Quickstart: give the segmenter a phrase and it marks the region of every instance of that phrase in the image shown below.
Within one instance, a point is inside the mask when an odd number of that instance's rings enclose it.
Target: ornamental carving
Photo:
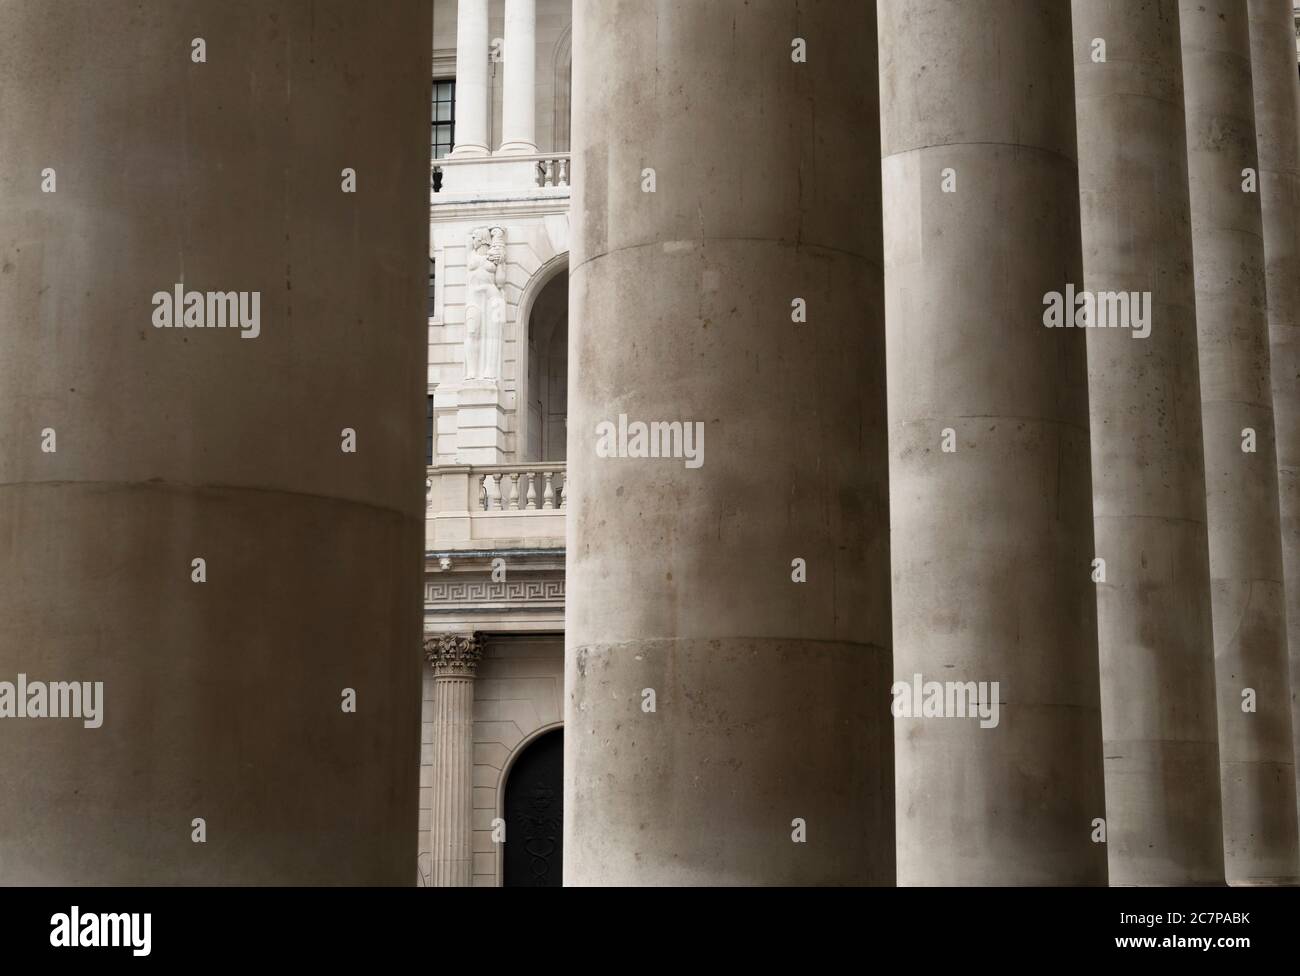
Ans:
[[[509,604],[554,604],[562,608],[565,597],[565,581],[563,576],[549,578],[494,581],[485,578],[457,579],[445,580],[436,578],[425,583],[425,605],[437,605],[446,604],[457,605],[487,602]]]
[[[506,318],[505,283],[505,230],[500,227],[481,227],[471,231],[468,239],[465,304],[466,328],[464,350],[466,380],[478,379],[496,381],[500,375],[503,332]]]
[[[426,637],[424,643],[425,658],[431,666],[436,677],[447,676],[474,677],[482,654],[482,643],[477,634],[470,635],[441,635]]]

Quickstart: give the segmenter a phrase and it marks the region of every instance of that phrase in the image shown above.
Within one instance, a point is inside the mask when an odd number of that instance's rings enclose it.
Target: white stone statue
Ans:
[[[501,227],[485,228],[471,230],[467,252],[466,299],[465,379],[498,380],[501,369],[502,339],[505,320],[505,299],[503,289],[505,278],[505,233]]]

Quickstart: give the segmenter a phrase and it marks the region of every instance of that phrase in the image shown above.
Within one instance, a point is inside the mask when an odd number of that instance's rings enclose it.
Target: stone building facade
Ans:
[[[458,150],[435,160],[430,215],[429,417],[430,435],[425,584],[425,641],[434,657],[441,640],[474,639],[482,650],[472,677],[471,718],[462,728],[472,737],[472,787],[455,801],[460,819],[447,828],[461,846],[447,864],[431,857],[436,790],[439,692],[446,683],[430,666],[425,677],[419,839],[421,883],[495,885],[504,881],[511,835],[528,848],[528,883],[556,883],[560,878],[560,849],[528,832],[555,833],[550,817],[515,813],[505,845],[492,841],[493,820],[507,818],[505,784],[516,761],[526,750],[546,748],[546,734],[561,730],[563,705],[570,163],[569,139],[572,12],[569,0],[553,0],[465,5],[480,18],[467,26],[455,0],[437,0],[434,4],[434,84],[455,82],[456,97],[442,115],[453,116]],[[471,268],[475,231],[487,255],[494,230],[501,243],[495,276]],[[472,62],[473,72],[457,69],[457,45],[473,43],[488,55]],[[531,73],[512,76],[510,66],[518,45],[531,52]],[[467,334],[494,334],[467,358]],[[533,113],[508,114],[505,106],[531,105]],[[477,101],[463,97],[467,82],[483,95]],[[558,810],[560,782],[551,785]]]
[[[93,3],[0,4],[0,116],[15,134],[0,154],[0,778],[0,882],[23,884],[686,884],[1281,885],[1300,877],[1295,783],[1300,665],[1300,111],[1293,5],[1283,0],[707,0],[207,0],[185,4]],[[184,324],[153,317],[150,298],[186,290]],[[222,313],[259,309],[237,336]]]
[[[821,153],[833,149],[871,172],[876,105],[875,44],[869,62],[834,35],[876,37],[877,16],[816,5],[787,19],[780,3],[760,3],[743,28],[724,11],[690,13],[674,3],[668,24],[616,5],[580,0],[586,33],[575,38],[571,0],[434,0],[435,161],[431,196],[426,676],[420,819],[420,883],[437,885],[559,883],[563,799],[575,803],[583,850],[567,852],[580,882],[1275,883],[1295,880],[1298,851],[1281,559],[1294,576],[1290,396],[1277,388],[1282,540],[1278,523],[1242,517],[1269,491],[1224,479],[1236,459],[1212,432],[1257,422],[1222,386],[1258,365],[1202,354],[1197,384],[1197,341],[1185,328],[1134,359],[1123,338],[1008,339],[1013,350],[961,344],[950,311],[971,299],[1008,310],[1008,296],[1031,297],[1054,265],[1072,268],[1080,289],[1184,270],[1158,313],[1172,321],[1198,321],[1203,351],[1223,342],[1209,266],[1197,266],[1193,288],[1192,241],[1202,257],[1235,247],[1214,222],[1223,218],[1204,187],[1220,167],[1240,161],[1196,142],[1197,126],[1234,112],[1258,115],[1264,190],[1255,256],[1295,270],[1269,214],[1289,219],[1295,166],[1269,157],[1270,140],[1296,137],[1277,119],[1287,95],[1270,46],[1286,28],[1262,0],[1247,15],[1175,3],[1107,11],[1105,3],[1076,0],[1068,13],[1030,25],[1011,2],[951,11],[951,50],[912,48],[936,24],[932,4],[878,3],[884,253],[837,221],[844,211],[873,212],[863,186]],[[835,514],[829,535],[743,493],[690,483],[690,474],[653,478],[655,496],[591,464],[589,438],[566,430],[571,409],[583,429],[639,397],[669,415],[680,405],[744,404],[769,433],[785,409],[770,412],[751,390],[802,403],[807,385],[827,381],[801,408],[862,419],[857,435],[781,441],[769,474],[785,477],[800,503]],[[677,382],[690,360],[628,369],[627,349],[678,341],[672,328],[755,313],[772,283],[885,272],[884,305],[870,287],[815,299],[833,316],[866,315],[863,345],[851,347],[865,396],[833,359],[793,356],[761,333],[749,355],[784,362],[785,374],[737,374],[718,350],[698,354],[711,365],[708,397]],[[896,678],[954,666],[1034,688],[998,742],[980,748],[953,738],[950,727],[898,717],[890,726],[854,715]],[[795,550],[722,533],[713,554],[686,558],[688,581],[664,586],[618,560],[590,555],[593,531],[631,547],[638,538],[670,538],[700,513],[774,527],[841,580],[842,593],[723,576],[730,566],[789,561]],[[725,700],[737,726],[720,732],[713,719],[689,717],[672,731],[648,727],[639,746],[614,761],[630,712],[606,707],[651,690]],[[1007,206],[982,214],[977,203],[954,222],[930,199],[921,172],[999,179],[1008,200],[1032,199],[1052,213],[1050,233]],[[939,354],[993,376],[1006,355],[1052,379],[1043,389],[954,390],[950,373],[928,388],[915,364]],[[786,250],[790,201],[745,197],[746,172],[777,186],[780,174],[813,167],[826,196],[796,212],[807,254]],[[777,63],[711,73],[718,36],[754,60],[778,37],[806,40],[830,53],[785,80]],[[661,215],[605,181],[615,158],[631,172],[692,181],[684,212]],[[740,83],[796,145],[753,152],[727,174],[694,163],[753,145],[764,129],[712,87]],[[584,732],[567,745],[586,773],[536,772],[510,797],[512,771],[561,735],[567,711]],[[836,844],[790,860],[753,811],[796,824],[811,811]],[[1154,432],[1138,419],[1154,396],[1181,418],[1159,432],[1165,482],[1151,481],[1128,445]],[[1046,80],[1030,126],[984,97],[996,87]],[[819,759],[775,758],[772,746],[735,742],[736,728],[760,742],[819,710],[839,727],[790,732],[792,749]],[[1165,135],[1132,166],[1094,148],[1133,124]],[[945,485],[993,522],[936,523],[932,508],[913,507]],[[962,58],[975,37],[1026,53],[986,80]],[[1217,88],[1206,64],[1224,58],[1255,75],[1256,107]],[[720,806],[745,837],[734,846],[701,840],[686,822]],[[986,832],[984,849],[937,861],[935,841],[955,823]],[[951,105],[909,106],[918,65],[966,112],[935,128]],[[800,471],[840,451],[863,450],[867,465],[827,473],[829,485],[801,485]],[[797,96],[864,127],[852,138],[810,130]],[[1240,671],[1266,687],[1269,719],[1235,718]],[[1147,92],[1127,100],[1094,66],[1142,64]],[[1136,213],[1155,206],[1173,222],[1115,236],[1116,198]],[[1026,269],[986,293],[968,271],[996,254]],[[983,576],[991,547],[1034,554],[997,583]],[[959,458],[943,473],[927,445],[949,416]],[[1288,297],[1272,291],[1274,357],[1287,356]],[[569,312],[591,314],[608,338],[570,346]],[[1272,580],[1265,609],[1241,610],[1235,594],[1252,579]],[[987,786],[934,790],[934,775],[956,764]],[[666,78],[695,97],[677,140]],[[751,669],[744,698],[714,661],[744,659]],[[1055,648],[1007,648],[1007,620]],[[568,474],[577,466],[590,491],[580,510],[569,509]],[[767,434],[732,417],[719,429],[761,446]],[[1076,482],[1044,508],[1042,481],[1063,476]],[[619,536],[626,486],[643,509]],[[704,797],[689,797],[682,777],[719,779]],[[1073,565],[1094,562],[1092,585],[1063,581]],[[1255,632],[1245,646],[1223,632],[1230,616]],[[725,608],[695,619],[681,593]],[[581,382],[569,383],[569,350],[582,348]],[[662,833],[637,837],[630,862],[628,820]],[[1031,256],[1009,228],[1041,235]],[[690,499],[688,510],[660,510],[655,498]],[[963,415],[991,418],[986,431],[963,426]],[[845,547],[865,553],[865,563],[841,564]],[[745,620],[725,607],[756,601]],[[584,789],[599,774],[609,797]]]

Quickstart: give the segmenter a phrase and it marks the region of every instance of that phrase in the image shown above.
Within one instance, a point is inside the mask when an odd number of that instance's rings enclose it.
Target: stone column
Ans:
[[[1115,885],[1224,884],[1214,659],[1187,160],[1178,6],[1073,0],[1084,289],[1092,295],[1125,294],[1130,315],[1116,327],[1088,329],[1088,347],[1096,552],[1105,562],[1105,578],[1097,587],[1110,884]]]
[[[895,675],[902,682],[987,682],[982,697],[1002,703],[994,727],[973,718],[903,717],[895,721],[899,884],[1105,884],[1106,848],[1092,840],[1093,821],[1104,816],[1095,601],[1085,333],[1044,327],[1045,297],[1081,280],[1070,5],[1003,0],[956,4],[939,0],[880,0],[879,10],[889,395]]]
[[[488,114],[489,0],[458,0],[454,147],[451,156],[457,158],[489,155]]]
[[[472,884],[473,866],[472,836],[473,790],[473,718],[474,680],[482,651],[479,639],[474,635],[445,635],[425,639],[425,653],[435,675],[431,818],[432,885],[438,887],[467,887]]]
[[[0,5],[0,271],[0,549],[0,681],[103,682],[98,718],[0,719],[0,868],[5,884],[410,884],[416,860],[419,668],[409,657],[420,631],[421,496],[429,143],[430,7],[426,0],[375,4],[232,0],[157,4],[56,2]],[[356,193],[343,192],[344,168],[355,171]]]
[[[1297,875],[1296,810],[1277,479],[1266,306],[1265,261],[1259,193],[1246,191],[1247,170],[1258,169],[1247,5],[1239,0],[1180,0],[1190,178],[1216,660],[1226,876],[1229,883],[1278,883]]]
[[[536,89],[535,66],[536,26],[535,0],[505,0],[504,15],[504,58],[502,142],[499,152],[503,154],[536,154],[535,113]]]
[[[1271,371],[1280,500],[1281,531],[1290,656],[1292,727],[1295,757],[1300,758],[1300,499],[1300,134],[1300,85],[1297,76],[1293,14],[1287,3],[1250,0],[1249,7],[1254,102],[1256,111],[1262,217],[1265,253]]]
[[[564,875],[567,884],[892,883],[893,861],[886,460],[874,6],[818,0],[755,0],[746,6],[669,0],[651,5],[577,0],[574,21],[574,185],[570,347],[567,668]],[[649,457],[635,423],[682,423]]]

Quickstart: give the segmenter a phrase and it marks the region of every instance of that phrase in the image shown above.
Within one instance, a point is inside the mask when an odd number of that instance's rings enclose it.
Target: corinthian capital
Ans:
[[[477,634],[463,635],[449,634],[426,637],[424,643],[425,658],[433,668],[435,676],[453,676],[474,677],[482,652],[482,644]]]

